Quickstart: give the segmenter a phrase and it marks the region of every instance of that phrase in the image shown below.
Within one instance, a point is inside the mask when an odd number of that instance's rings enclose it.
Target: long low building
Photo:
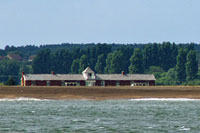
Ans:
[[[123,72],[120,74],[95,74],[95,72],[89,67],[88,67],[81,73],[83,74],[56,74],[53,72],[50,74],[26,74],[22,73],[21,84],[23,86],[154,86],[155,84],[155,80],[156,80],[153,74],[126,74]]]

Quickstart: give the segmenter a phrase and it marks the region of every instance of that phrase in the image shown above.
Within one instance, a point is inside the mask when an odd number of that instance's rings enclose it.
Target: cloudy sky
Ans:
[[[67,42],[72,43],[97,43],[99,42],[104,43],[137,43],[160,42],[167,41],[179,43],[193,42],[200,43],[200,9],[199,11],[200,0],[0,0],[0,48],[3,48],[7,45],[21,46],[22,45],[35,45],[48,44],[63,43]]]

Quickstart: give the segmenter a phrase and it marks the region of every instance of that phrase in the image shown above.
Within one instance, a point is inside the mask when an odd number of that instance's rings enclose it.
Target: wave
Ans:
[[[182,98],[140,98],[138,99],[127,99],[130,101],[200,101],[200,99],[196,99]],[[21,97],[17,98],[0,98],[0,102],[3,101],[55,101],[52,99],[44,99],[32,98]],[[74,100],[71,99],[73,101],[91,101],[87,99],[78,99],[76,100],[72,99]],[[65,101],[66,100],[61,100],[61,101]],[[69,100],[69,99],[67,100],[68,102]]]
[[[140,99],[129,99],[132,101],[200,101],[200,99],[196,99],[182,98],[142,98]]]
[[[0,102],[3,101],[48,101],[48,99],[44,99],[30,98],[20,97],[18,98],[2,98],[1,97]]]

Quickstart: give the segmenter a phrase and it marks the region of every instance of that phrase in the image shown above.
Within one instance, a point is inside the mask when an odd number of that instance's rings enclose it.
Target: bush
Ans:
[[[12,85],[16,85],[16,81],[11,77],[10,77],[5,84],[5,85],[12,86]]]
[[[193,86],[196,85],[200,85],[200,79],[194,79],[196,80],[188,81],[187,85]]]
[[[156,85],[177,85],[177,83],[175,79],[168,77],[160,77],[162,78],[158,78],[156,81]]]

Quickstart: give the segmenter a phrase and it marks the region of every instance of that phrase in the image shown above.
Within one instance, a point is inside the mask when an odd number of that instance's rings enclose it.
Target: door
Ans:
[[[93,81],[94,82],[88,81],[86,81],[86,86],[95,86],[95,82]]]

